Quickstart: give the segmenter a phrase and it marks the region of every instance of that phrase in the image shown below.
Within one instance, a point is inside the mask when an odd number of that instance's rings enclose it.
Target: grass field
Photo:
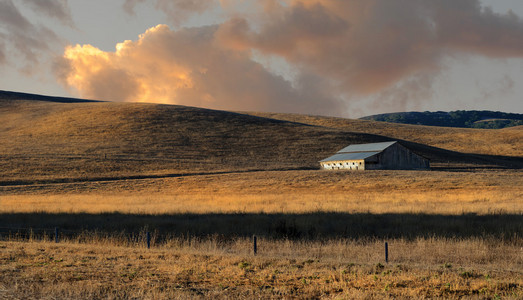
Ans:
[[[2,196],[0,212],[103,213],[111,212],[145,214],[200,213],[306,213],[318,211],[349,213],[429,213],[457,215],[465,213],[487,214],[494,213],[523,213],[521,202],[523,195],[523,178],[520,170],[460,172],[426,171],[403,171],[331,172],[319,171],[269,171],[190,176],[154,179],[99,181],[0,187]]]
[[[152,249],[116,245],[67,242],[59,245],[47,242],[0,242],[0,295],[4,298],[24,298],[117,299],[128,298],[153,299],[222,298],[338,298],[346,299],[393,298],[486,298],[518,299],[522,298],[521,254],[519,249],[490,244],[482,240],[450,243],[444,240],[391,241],[391,261],[386,264],[381,256],[382,242],[359,243],[341,240],[328,243],[293,243],[286,241],[260,241],[260,254],[256,256],[248,253],[249,240],[237,240],[224,246],[212,241],[187,243],[180,242]],[[467,256],[459,254],[467,251]]]
[[[56,102],[17,99],[0,93],[0,168],[0,298],[148,299],[197,298],[424,298],[523,299],[523,129],[484,130],[415,126],[314,116],[251,113],[245,114],[166,105],[62,101]],[[431,160],[432,171],[397,171],[331,172],[318,170],[318,161],[350,143],[372,142],[397,139]],[[145,248],[145,231],[152,232],[152,249]],[[390,262],[384,262],[384,242],[389,242]],[[253,255],[252,235],[258,237],[258,255]],[[60,228],[60,243],[54,243],[54,227]]]

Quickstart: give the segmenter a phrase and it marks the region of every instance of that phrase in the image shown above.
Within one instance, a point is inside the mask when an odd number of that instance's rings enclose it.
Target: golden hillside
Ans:
[[[257,113],[251,113],[251,115],[303,123],[318,126],[341,129],[346,131],[357,132],[387,136],[396,139],[406,140],[435,147],[461,152],[491,155],[510,156],[523,157],[523,126],[518,126],[506,128],[498,130],[486,129],[476,129],[412,125],[353,119],[349,119],[330,117],[293,114]]]
[[[284,114],[248,114],[171,105],[128,103],[94,102],[6,92],[0,92],[0,152],[2,156],[0,181],[12,183],[43,180],[57,180],[61,181],[103,178],[118,178],[189,173],[318,168],[318,161],[349,144],[373,142],[400,139],[415,151],[431,159],[434,167],[485,166],[521,168],[523,164],[522,151],[523,132],[519,130],[480,130],[415,126],[345,119]]]

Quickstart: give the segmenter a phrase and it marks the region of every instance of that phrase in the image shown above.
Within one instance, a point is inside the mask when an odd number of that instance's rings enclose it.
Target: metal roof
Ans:
[[[366,152],[346,153],[338,153],[332,156],[322,160],[320,162],[336,161],[357,160],[362,160],[377,154],[381,152],[382,151],[373,151],[371,152]]]
[[[384,150],[392,145],[398,141],[391,141],[389,142],[374,143],[366,144],[356,144],[350,145],[337,152],[338,153],[343,153],[364,152],[380,152]]]

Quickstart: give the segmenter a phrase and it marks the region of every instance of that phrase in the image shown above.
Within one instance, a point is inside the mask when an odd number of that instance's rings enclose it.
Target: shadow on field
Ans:
[[[73,214],[61,213],[57,214],[39,213],[8,213],[0,214],[0,235],[16,232],[17,227],[21,230],[33,229],[35,233],[45,230],[50,233],[56,226],[65,234],[73,236],[82,232],[96,232],[100,234],[125,233],[133,234],[147,230],[155,233],[157,237],[178,236],[194,236],[201,237],[217,235],[227,238],[246,237],[254,235],[277,239],[287,238],[292,239],[319,240],[336,238],[365,239],[401,238],[410,239],[433,237],[438,238],[463,238],[488,237],[493,239],[519,243],[523,235],[523,214],[501,214],[479,215],[472,214],[454,215],[413,214],[404,213],[400,214],[340,213],[317,212],[302,214],[228,213],[224,214],[184,214],[150,215],[110,213],[96,214]]]

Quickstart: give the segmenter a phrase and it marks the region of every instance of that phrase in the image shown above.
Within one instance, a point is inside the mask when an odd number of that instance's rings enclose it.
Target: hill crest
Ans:
[[[50,96],[28,93],[16,92],[10,91],[0,90],[0,100],[24,100],[45,101],[49,102],[68,103],[75,103],[98,102],[103,102],[105,101],[93,100],[89,100],[76,98],[64,97]]]

